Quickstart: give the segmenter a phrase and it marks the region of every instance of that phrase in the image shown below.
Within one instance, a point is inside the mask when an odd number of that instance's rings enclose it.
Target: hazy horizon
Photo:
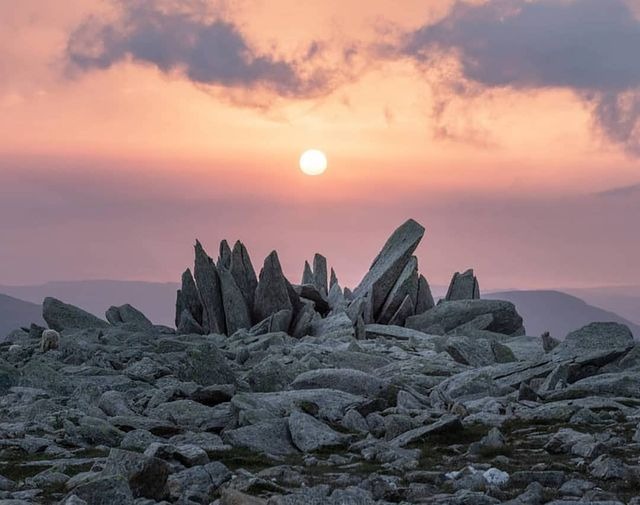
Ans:
[[[640,202],[640,70],[635,53],[640,34],[637,4],[626,0],[566,2],[552,0],[471,2],[408,0],[399,10],[382,1],[346,0],[303,4],[289,0],[269,2],[160,1],[24,0],[0,5],[0,284],[36,284],[55,279],[115,278],[173,282],[192,261],[192,243],[198,237],[213,257],[221,239],[244,241],[258,270],[269,251],[277,249],[288,277],[299,279],[304,261],[318,251],[328,257],[343,284],[355,286],[390,232],[408,218],[419,220],[428,230],[418,253],[420,268],[432,284],[447,285],[453,272],[474,267],[483,290],[640,285],[640,236],[636,233]],[[307,148],[323,149],[330,164],[325,174],[314,178],[299,172],[298,157]]]

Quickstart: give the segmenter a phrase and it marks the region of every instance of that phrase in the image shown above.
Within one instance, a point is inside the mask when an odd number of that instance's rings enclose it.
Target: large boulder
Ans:
[[[359,298],[371,295],[372,312],[375,317],[379,312],[422,238],[426,229],[414,220],[408,220],[393,233],[373,262],[368,272],[353,293],[354,298]]]
[[[621,354],[629,350],[633,347],[634,343],[633,335],[628,327],[619,323],[609,322],[595,322],[569,333],[566,337],[552,352],[555,355],[563,357],[586,357],[594,355],[601,355],[609,351],[614,354]]]
[[[460,300],[458,301],[442,302],[432,309],[426,312],[407,318],[406,327],[429,333],[430,329],[437,326],[447,332],[472,321],[478,317],[490,313],[494,318],[485,330],[492,332],[516,336],[524,334],[523,320],[516,310],[515,306],[510,302],[495,300]]]
[[[201,326],[203,322],[203,307],[198,290],[190,269],[187,269],[182,275],[182,281],[181,288],[179,292],[179,302],[177,305],[176,322],[176,326],[179,326],[182,318],[182,311],[186,309],[195,321]]]
[[[311,452],[333,447],[343,446],[349,441],[349,437],[334,430],[312,416],[299,411],[295,411],[290,416],[288,422],[289,429],[293,443],[297,448],[303,452]]]
[[[298,452],[292,443],[287,420],[283,419],[275,419],[255,424],[225,431],[223,435],[223,440],[228,444],[234,447],[246,449],[251,451],[263,453],[267,455],[283,455],[294,454]]]
[[[411,302],[411,306],[412,310],[410,315],[413,315],[417,301],[419,283],[418,270],[418,262],[416,257],[412,256],[405,266],[388,296],[377,318],[378,322],[383,323],[389,323],[397,312],[401,307],[403,303],[407,304],[406,300],[407,296]]]
[[[314,389],[331,388],[348,393],[370,397],[375,397],[384,393],[389,386],[388,382],[370,374],[357,370],[345,368],[336,368],[334,369],[317,369],[304,372],[297,376],[291,384],[291,389]]]
[[[46,297],[43,303],[43,317],[50,328],[57,331],[61,331],[75,329],[102,328],[110,328],[109,323],[75,306],[63,302],[53,297]]]
[[[135,498],[143,497],[157,500],[161,500],[164,495],[166,482],[171,470],[168,464],[162,460],[154,457],[149,457],[139,453],[135,452],[118,449],[111,449],[103,470],[103,475],[118,475],[124,477],[127,481],[132,493]]]
[[[124,325],[131,329],[142,330],[149,330],[153,328],[153,323],[140,311],[128,303],[121,306],[112,306],[107,310],[105,315],[108,322],[115,326]]]

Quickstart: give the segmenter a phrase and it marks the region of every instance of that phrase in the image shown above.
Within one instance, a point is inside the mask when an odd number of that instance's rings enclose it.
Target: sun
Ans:
[[[306,151],[301,155],[299,164],[302,172],[307,175],[314,176],[323,174],[327,168],[327,157],[322,151],[315,149],[311,149]]]

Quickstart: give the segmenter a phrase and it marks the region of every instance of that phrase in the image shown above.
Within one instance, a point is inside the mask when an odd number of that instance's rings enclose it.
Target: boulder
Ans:
[[[224,442],[234,447],[241,448],[270,455],[283,455],[294,454],[298,452],[295,446],[292,444],[288,421],[284,419],[276,419],[230,430],[226,430],[223,434],[223,438]]]
[[[211,258],[207,255],[199,241],[196,241],[195,250],[195,259],[194,276],[203,306],[203,328],[206,332],[223,334],[226,332],[224,310],[219,276],[217,267]]]
[[[299,411],[295,411],[289,416],[288,423],[289,429],[293,443],[301,452],[311,452],[329,448],[333,448],[346,445],[350,437],[337,432],[312,416]]]
[[[117,475],[104,475],[98,474],[96,477],[80,484],[69,493],[91,505],[134,505],[134,498],[130,489],[127,481],[124,477]]]
[[[212,462],[205,465],[189,468],[171,475],[167,480],[167,488],[171,499],[173,503],[182,503],[189,504],[194,503],[207,504],[211,503],[218,488],[233,476],[226,466],[219,462]]]
[[[393,233],[371,265],[370,269],[353,293],[354,298],[363,297],[370,293],[372,308],[374,316],[378,314],[388,296],[422,238],[425,230],[420,224],[413,220],[408,220]],[[365,322],[374,322],[369,321],[365,318]]]
[[[204,334],[204,330],[200,324],[197,321],[189,310],[185,308],[183,309],[178,322],[176,330],[178,335],[197,334],[199,335]]]
[[[443,328],[447,332],[467,323],[482,315],[489,314],[493,315],[493,321],[486,329],[492,332],[516,336],[524,334],[524,329],[522,323],[522,317],[518,314],[514,305],[510,302],[494,300],[461,300],[440,303],[436,307],[421,314],[409,317],[406,322],[406,327],[429,333],[428,329],[437,325]]]
[[[106,320],[114,326],[127,324],[129,328],[143,331],[153,328],[153,323],[140,311],[129,304],[127,304],[120,306],[111,306],[106,312]]]
[[[348,393],[369,397],[376,397],[386,392],[390,385],[388,382],[370,374],[357,370],[343,368],[338,369],[317,369],[304,372],[297,376],[290,385],[291,389],[297,390],[304,389],[316,389],[331,388]]]
[[[149,457],[140,453],[118,449],[111,449],[103,470],[103,475],[118,475],[124,477],[127,481],[134,498],[144,497],[156,500],[161,500],[164,495],[165,488],[165,484],[170,473],[170,468],[168,464],[160,459],[153,457]]]
[[[597,354],[601,355],[609,352],[615,355],[624,353],[632,348],[634,344],[633,335],[627,326],[618,323],[610,322],[595,322],[581,328],[568,334],[564,340],[550,352],[554,355],[562,357],[589,357]]]
[[[444,301],[468,300],[480,298],[479,285],[472,268],[462,273],[456,272],[451,281]]]
[[[79,308],[61,301],[52,297],[46,297],[43,303],[43,317],[48,324],[49,328],[60,332],[66,330],[73,330],[95,328],[110,328],[109,323]]]

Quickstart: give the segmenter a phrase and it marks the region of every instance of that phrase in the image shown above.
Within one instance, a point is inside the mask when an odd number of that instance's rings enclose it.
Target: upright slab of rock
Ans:
[[[256,289],[254,310],[258,320],[262,320],[282,310],[288,310],[293,313],[293,305],[291,301],[288,286],[288,282],[284,276],[277,253],[278,252],[274,251],[265,259],[264,265],[260,273],[258,285]]]
[[[209,333],[225,333],[226,329],[220,281],[217,267],[213,261],[207,254],[199,241],[196,241],[195,250],[195,261],[194,276],[201,299],[203,307],[203,329]]]
[[[462,273],[456,272],[453,277],[449,286],[445,299],[447,301],[478,299],[480,298],[479,284],[472,268]]]
[[[408,220],[393,233],[373,262],[370,269],[353,293],[355,299],[367,296],[370,292],[371,297],[370,301],[374,318],[377,317],[387,298],[412,256],[424,234],[425,230],[420,224],[413,220]]]
[[[220,280],[225,318],[227,334],[232,336],[237,330],[251,327],[251,319],[250,312],[242,292],[236,283],[234,278],[226,268],[223,267],[218,270]]]
[[[180,311],[176,313],[178,317],[180,317],[183,309],[188,310],[194,320],[201,326],[203,322],[203,308],[200,296],[190,269],[187,269],[182,276],[182,282],[181,289],[178,296],[180,301]]]
[[[328,276],[327,261],[325,257],[320,254],[316,253],[314,256],[313,265],[313,270],[314,284],[320,291],[326,295],[328,292]]]
[[[234,279],[244,298],[250,313],[253,314],[254,306],[255,293],[258,282],[256,274],[247,250],[242,242],[237,241],[234,245],[231,255],[230,272]]]

